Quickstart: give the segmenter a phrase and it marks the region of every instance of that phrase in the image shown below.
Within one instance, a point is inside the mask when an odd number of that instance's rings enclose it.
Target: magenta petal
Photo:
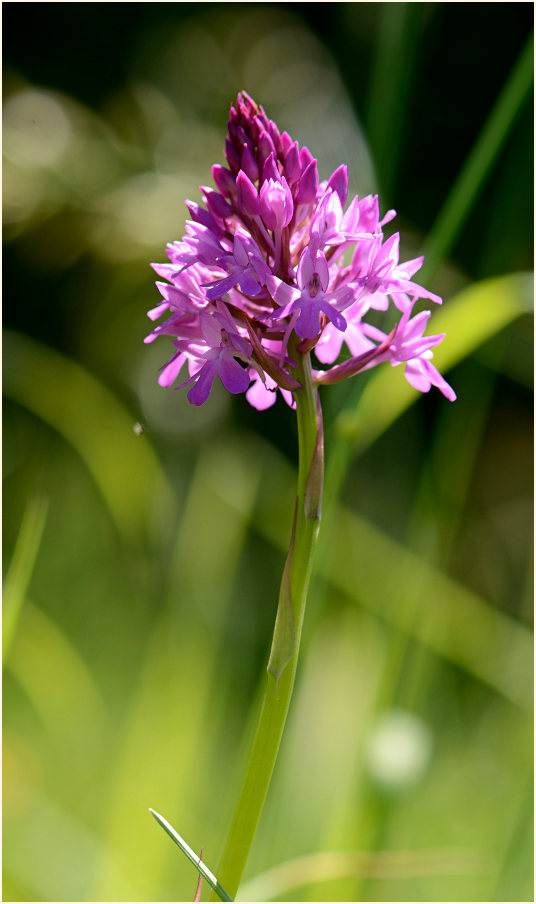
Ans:
[[[420,366],[422,362],[418,359],[414,359],[406,364],[404,374],[407,381],[412,387],[421,392],[427,392],[430,390],[431,382]]]
[[[197,374],[197,379],[194,385],[187,394],[189,401],[196,406],[200,406],[206,401],[210,394],[215,376],[216,376],[217,366],[215,361],[207,361]]]
[[[314,262],[314,258],[309,247],[304,249],[297,268],[297,278],[298,286],[303,290],[307,287],[315,271]]]
[[[348,177],[347,168],[345,165],[341,165],[333,173],[328,182],[327,188],[332,189],[339,195],[342,207],[346,203],[348,192]]]
[[[420,256],[420,257],[404,262],[398,266],[397,270],[403,272],[409,279],[420,269],[422,265],[424,260],[424,256]]]
[[[295,287],[292,287],[275,276],[267,276],[266,285],[268,290],[273,300],[281,307],[287,306],[296,300],[300,293]]]
[[[347,322],[343,315],[325,300],[320,300],[319,305],[320,309],[324,312],[333,325],[339,330],[342,331],[346,330]]]
[[[249,268],[238,276],[238,284],[242,292],[243,292],[247,295],[253,296],[258,295],[261,290],[259,283],[251,268]]]
[[[171,386],[178,376],[182,367],[186,360],[186,355],[182,352],[179,351],[172,357],[162,369],[158,381],[159,385],[166,387]]]
[[[277,386],[274,381],[267,377],[267,385],[265,385],[259,375],[256,374],[253,382],[246,393],[246,398],[250,405],[260,411],[265,410],[275,404],[276,398],[276,391]],[[272,389],[268,388],[268,385],[272,385]]]
[[[455,392],[445,379],[442,376],[434,365],[430,361],[425,359],[422,362],[424,368],[432,384],[437,387],[448,400],[455,401],[457,397]]]
[[[151,263],[151,267],[155,270],[157,274],[163,278],[171,281],[174,277],[178,275],[180,269],[176,265],[170,264],[165,264]]]
[[[238,282],[236,276],[232,275],[218,281],[208,288],[206,294],[208,299],[213,300],[221,297]]]
[[[244,368],[233,358],[228,358],[221,356],[219,361],[218,372],[221,380],[225,388],[231,393],[236,394],[244,392],[248,389],[250,381],[248,370]]]
[[[315,347],[314,351],[317,358],[322,364],[332,364],[339,357],[344,337],[342,332],[328,325],[323,332],[320,340]]]
[[[156,320],[169,308],[169,304],[167,302],[163,302],[147,312],[147,316],[152,320]]]
[[[295,327],[296,332],[302,339],[312,339],[317,335],[320,329],[319,318],[319,308],[316,302],[312,300],[308,302],[302,303],[299,317]]]

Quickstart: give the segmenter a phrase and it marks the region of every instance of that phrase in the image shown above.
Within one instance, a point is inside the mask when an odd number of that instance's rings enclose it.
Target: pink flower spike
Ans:
[[[173,354],[159,376],[161,385],[173,384],[186,360],[189,368],[188,397],[197,406],[207,399],[216,376],[231,393],[246,392],[260,410],[273,403],[276,389],[287,392],[289,404],[298,385],[293,375],[301,357],[314,349],[320,362],[334,365],[318,382],[331,383],[382,363],[404,364],[407,381],[423,392],[434,386],[452,400],[455,394],[431,363],[432,352],[444,335],[425,335],[430,310],[413,315],[416,298],[440,304],[441,298],[413,281],[423,258],[399,262],[399,233],[384,240],[382,229],[396,214],[389,209],[381,219],[377,195],[348,199],[348,171],[343,164],[319,184],[318,164],[311,152],[280,130],[245,92],[240,92],[230,109],[225,151],[226,165],[212,166],[213,186],[202,188],[202,200],[185,202],[189,213],[183,237],[167,244],[168,263],[152,264],[159,278],[157,285],[162,297],[147,313],[154,326],[144,342],[148,344],[164,335],[173,339]],[[399,323],[389,337],[367,319],[370,313],[393,311]],[[351,354],[351,364],[335,364],[344,344]]]

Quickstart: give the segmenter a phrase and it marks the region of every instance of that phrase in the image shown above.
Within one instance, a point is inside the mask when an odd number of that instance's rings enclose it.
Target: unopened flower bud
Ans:
[[[276,181],[269,179],[263,183],[260,193],[260,212],[265,225],[272,230],[284,228],[289,224],[292,218],[294,207],[291,193],[285,177],[280,181]]]
[[[284,166],[285,176],[290,184],[294,184],[299,179],[301,172],[301,167],[299,157],[298,143],[294,142],[289,148],[284,158],[285,162]]]
[[[234,195],[236,189],[235,182],[235,178],[231,172],[226,167],[219,165],[213,165],[211,170],[214,181],[221,194],[228,197]]]
[[[279,181],[280,177],[279,171],[274,159],[274,155],[271,153],[265,161],[263,166],[262,179],[263,182],[269,179],[271,179],[275,181]]]
[[[300,160],[302,167],[302,172],[306,168],[309,163],[314,159],[313,156],[307,147],[303,146],[300,150]]]
[[[219,228],[211,214],[200,205],[187,199],[185,203],[188,210],[193,221],[202,224],[212,231],[217,232]]]
[[[327,189],[331,188],[338,194],[342,206],[344,206],[346,202],[348,193],[348,179],[347,168],[345,165],[341,165],[333,173],[328,182]]]
[[[263,131],[259,137],[258,144],[259,162],[263,165],[269,156],[272,155],[275,160],[276,156],[276,151],[272,139],[267,131]]]
[[[291,136],[286,132],[281,133],[281,152],[284,158],[293,143]]]
[[[241,156],[237,149],[229,138],[226,138],[225,143],[225,156],[231,170],[231,171],[236,173],[240,168],[241,160]]]
[[[241,162],[241,168],[252,182],[256,182],[259,177],[259,168],[254,155],[250,148],[246,145],[242,151]]]
[[[239,209],[247,215],[251,216],[255,216],[259,214],[259,198],[257,190],[245,172],[242,169],[238,174],[236,179],[237,195],[237,201]]]
[[[252,121],[250,125],[249,131],[252,139],[255,145],[258,145],[258,141],[261,134],[264,130],[264,125],[261,119],[257,116],[255,116]]]
[[[296,195],[296,203],[309,203],[315,199],[318,188],[318,176],[316,160],[312,159],[307,165],[301,175],[298,189]]]
[[[224,219],[230,216],[233,211],[232,207],[218,192],[205,190],[205,196],[208,209],[212,216],[220,219]]]
[[[276,154],[280,153],[282,149],[281,144],[281,137],[277,125],[271,120],[269,120],[267,130],[272,140],[273,144]]]

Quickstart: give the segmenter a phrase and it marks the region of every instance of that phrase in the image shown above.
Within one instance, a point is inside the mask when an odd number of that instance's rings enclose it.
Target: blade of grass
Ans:
[[[104,385],[78,364],[28,337],[13,331],[4,331],[4,393],[39,417],[63,436],[80,454],[96,482],[121,533],[132,539],[138,539],[145,532],[153,512],[162,524],[171,516],[174,495],[169,488],[167,479],[146,437],[135,437],[133,429],[136,420]]]
[[[424,286],[436,270],[438,265],[448,254],[454,245],[479,195],[518,116],[528,98],[533,81],[534,55],[534,38],[532,33],[525,44],[457,178],[438,217],[427,238],[423,250],[426,259],[418,277]]]
[[[48,511],[48,501],[41,497],[36,497],[28,502],[25,512],[13,555],[4,584],[3,596],[2,643],[2,662],[4,663],[12,643],[39,549]]]
[[[27,600],[22,613],[20,626],[8,655],[5,666],[24,690],[51,737],[56,739],[59,747],[65,755],[75,756],[81,771],[83,762],[102,752],[103,739],[107,737],[109,725],[105,704],[92,674],[76,647],[56,623],[41,610]]]
[[[356,515],[339,509],[337,516],[338,528],[321,571],[336,587],[352,598],[358,597],[362,605],[416,638],[438,654],[458,664],[517,704],[526,707],[532,706],[532,689],[527,680],[532,668],[532,636],[521,623],[494,608],[478,596],[400,545]],[[407,606],[407,601],[418,598],[417,607]],[[475,624],[479,625],[478,635],[472,630]]]
[[[3,836],[3,872],[13,885],[26,893],[26,897],[12,900],[39,901],[62,901],[83,902],[92,901],[90,888],[95,865],[101,853],[102,843],[97,830],[93,829],[56,795],[40,787],[50,782],[41,775],[30,775],[31,770],[22,770],[25,774],[15,812],[4,813]],[[125,876],[125,901],[136,900]],[[4,807],[9,807],[4,794]],[[7,900],[4,889],[3,899]]]
[[[367,132],[379,176],[383,204],[389,206],[395,184],[400,147],[403,138],[406,107],[412,79],[422,17],[426,12],[420,3],[388,3],[380,5],[380,21],[378,38],[376,42],[376,55],[371,84],[367,115]]]
[[[167,878],[169,858],[166,846],[148,829],[140,852],[140,827],[136,819],[150,799],[161,809],[171,801],[175,810],[190,814],[189,835],[203,830],[203,814],[210,805],[210,786],[204,781],[190,779],[197,771],[200,757],[211,751],[206,773],[225,781],[218,744],[224,720],[229,731],[228,684],[226,634],[236,575],[240,566],[261,472],[261,456],[256,446],[243,437],[206,445],[200,452],[181,513],[181,518],[168,570],[160,617],[155,623],[132,692],[132,706],[123,725],[112,769],[113,780],[107,808],[106,846],[112,857],[101,862],[91,900],[119,900],[124,893],[115,883],[114,862],[122,863],[141,900],[154,900]],[[204,829],[203,841],[210,846],[213,835],[218,839],[216,821],[212,819],[209,837]],[[195,706],[191,699],[192,674],[195,678]],[[154,737],[162,739],[155,747]],[[226,826],[222,815],[222,834]]]
[[[332,851],[306,855],[280,864],[247,881],[242,888],[239,900],[257,900],[272,901],[313,882],[327,882],[345,877],[400,878],[426,877],[432,875],[454,875],[485,871],[487,863],[481,852],[446,848],[445,849],[414,851],[381,851],[373,852],[349,851]]]
[[[214,875],[203,863],[165,818],[151,808],[148,809],[158,823],[196,868],[200,874],[213,889],[222,901],[231,901],[233,900],[222,887]]]
[[[452,549],[462,522],[466,499],[475,468],[490,410],[496,380],[494,371],[484,371],[478,378],[479,368],[472,367],[464,375],[463,389],[455,406],[439,406],[430,455],[425,461],[408,522],[406,540],[407,546],[438,567],[447,571]],[[433,683],[433,676],[441,663],[427,644],[413,642],[414,630],[407,633],[392,632],[379,705],[386,708],[398,706],[417,712],[419,703]],[[406,597],[407,604],[412,608],[415,621],[421,617],[420,605],[410,597]],[[459,441],[459,423],[465,424],[463,442]],[[400,574],[400,580],[405,581],[405,574]]]

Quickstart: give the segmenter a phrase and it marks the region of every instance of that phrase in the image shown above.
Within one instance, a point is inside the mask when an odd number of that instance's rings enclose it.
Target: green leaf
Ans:
[[[203,863],[165,818],[151,808],[149,810],[155,819],[164,830],[172,839],[196,868],[201,875],[219,896],[222,901],[231,901],[233,900],[222,887],[215,876]]]
[[[95,480],[120,531],[132,540],[145,535],[152,516],[164,523],[169,518],[174,501],[166,477],[146,436],[136,436],[134,430],[136,417],[130,414],[109,389],[79,364],[28,337],[13,331],[4,331],[4,393],[39,417],[63,436],[79,453]]]
[[[30,500],[26,508],[14,552],[4,584],[3,595],[2,650],[2,661],[4,662],[11,646],[39,549],[44,528],[48,509],[48,501],[39,497]]]

